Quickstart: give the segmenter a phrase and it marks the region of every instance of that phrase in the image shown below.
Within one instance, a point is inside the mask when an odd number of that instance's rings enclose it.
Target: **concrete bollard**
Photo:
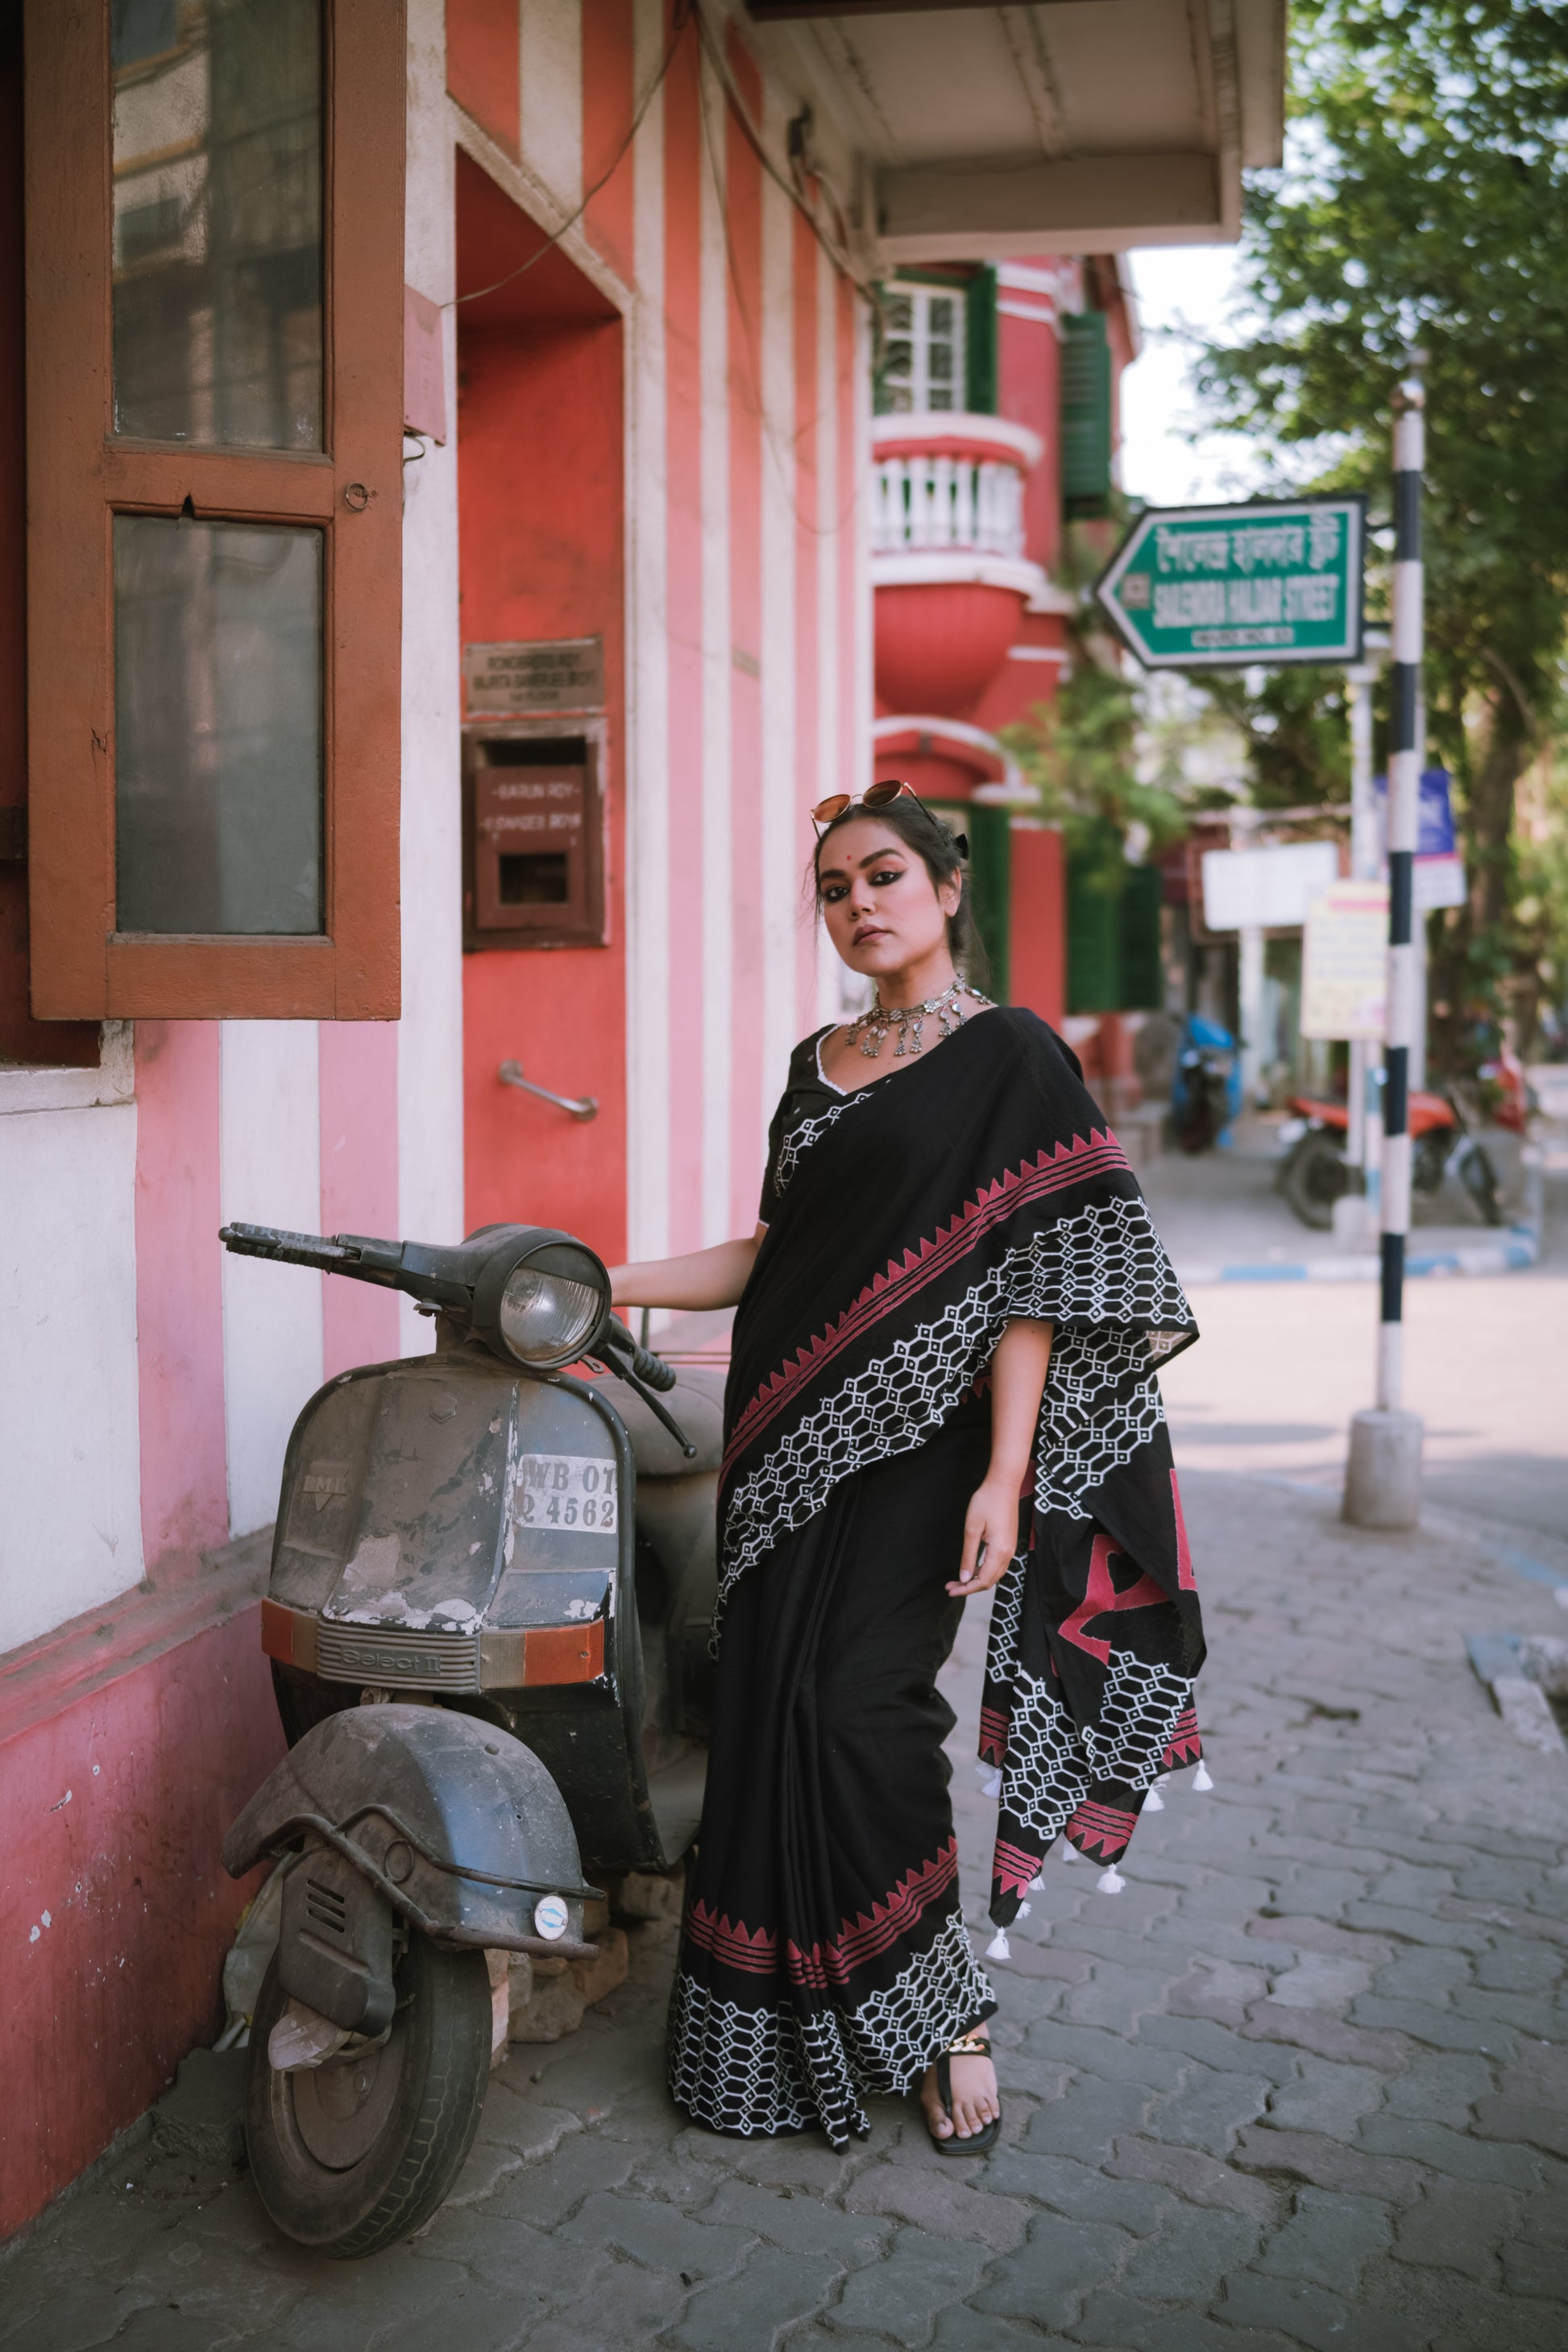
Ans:
[[[1342,1511],[1344,1520],[1363,1528],[1391,1530],[1413,1528],[1419,1523],[1423,1422],[1417,1413],[1373,1407],[1352,1416]]]

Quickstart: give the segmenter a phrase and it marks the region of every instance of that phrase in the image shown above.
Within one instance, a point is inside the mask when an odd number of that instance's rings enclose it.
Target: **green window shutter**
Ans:
[[[964,288],[966,302],[966,402],[970,414],[991,415],[997,413],[998,387],[997,337],[997,281],[995,269],[988,266],[978,270]]]
[[[1103,515],[1107,510],[1111,481],[1111,373],[1106,320],[1100,311],[1066,316],[1061,321],[1060,366],[1060,476],[1064,513],[1071,519]]]
[[[1157,866],[1129,866],[1126,871],[1121,905],[1121,959],[1120,1011],[1158,1010],[1164,1001],[1161,948],[1162,876]]]
[[[1011,824],[1007,810],[969,803],[962,822],[971,842],[970,874],[975,926],[989,961],[989,980],[985,992],[997,1003],[1006,1003],[1009,990],[1010,938]]]
[[[1121,890],[1112,887],[1104,855],[1091,852],[1071,856],[1068,860],[1067,902],[1067,1010],[1074,1014],[1121,1010]]]
[[[1011,829],[1008,811],[974,803],[928,802],[927,806],[969,841],[968,877],[974,926],[986,956],[988,971],[983,983],[985,993],[1000,1003],[1007,1001],[1010,955]]]

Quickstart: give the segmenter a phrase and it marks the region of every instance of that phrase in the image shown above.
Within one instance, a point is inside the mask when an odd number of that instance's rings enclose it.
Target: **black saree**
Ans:
[[[934,1686],[963,1604],[950,1601],[966,1507],[989,1460],[989,1362],[1010,1318],[1048,1318],[1056,1334],[1016,1556],[995,1591],[984,1697],[982,1751],[1001,1772],[991,1916],[1005,1927],[1057,1836],[1113,1862],[1160,1770],[1199,1754],[1192,1695],[1203,1635],[1155,1369],[1197,1333],[1127,1163],[1062,1043],[1031,1013],[997,1007],[915,1062],[843,1096],[821,1078],[815,1036],[797,1048],[773,1128],[761,1215],[768,1228],[734,1323],[721,1491],[717,1697],[706,1801],[669,2020],[669,2081],[677,2104],[712,2128],[751,2135],[822,2126],[836,2145],[866,2127],[865,2094],[908,2091],[944,2043],[995,2007],[963,1924],[943,1738],[953,1719]]]

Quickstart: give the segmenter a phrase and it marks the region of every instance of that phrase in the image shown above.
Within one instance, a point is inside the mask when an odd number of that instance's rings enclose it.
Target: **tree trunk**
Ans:
[[[1474,773],[1470,795],[1468,900],[1471,936],[1477,940],[1501,929],[1509,919],[1512,860],[1511,845],[1516,787],[1531,749],[1532,729],[1514,690],[1501,683],[1489,698],[1484,751]]]

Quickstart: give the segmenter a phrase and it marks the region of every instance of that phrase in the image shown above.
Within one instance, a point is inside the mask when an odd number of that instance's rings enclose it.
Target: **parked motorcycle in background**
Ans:
[[[329,1239],[237,1223],[221,1234],[229,1251],[379,1284],[411,1295],[436,1320],[436,1352],[339,1374],[305,1404],[288,1445],[261,1633],[290,1750],[228,1831],[222,1859],[234,1876],[278,1862],[279,1936],[251,2018],[245,2126],[253,2179],[271,2219],[295,2241],[335,2257],[370,2254],[411,2233],[444,2200],[473,2142],[491,2062],[495,2011],[487,1954],[593,1959],[583,1915],[612,1875],[670,1872],[694,1838],[702,1800],[723,1370],[715,1365],[674,1370],[638,1346],[609,1310],[609,1279],[598,1257],[567,1234],[504,1224],[446,1248],[344,1234]]]
[[[1240,1075],[1236,1042],[1230,1032],[1199,1014],[1188,1014],[1177,1056],[1172,1093],[1172,1115],[1174,1138],[1181,1151],[1194,1156],[1215,1146],[1240,1110]]]
[[[1468,1089],[1458,1084],[1447,1091],[1415,1091],[1409,1099],[1413,1192],[1426,1199],[1436,1197],[1447,1175],[1457,1178],[1485,1223],[1495,1227],[1502,1222],[1498,1171],[1474,1128],[1481,1124],[1480,1106],[1485,1103],[1490,1126],[1524,1135],[1531,1101],[1522,1066],[1506,1051],[1478,1074],[1483,1092],[1468,1117],[1462,1102]],[[1346,1192],[1352,1176],[1345,1156],[1350,1125],[1347,1103],[1298,1095],[1288,1105],[1293,1115],[1278,1131],[1282,1158],[1277,1181],[1293,1213],[1311,1230],[1325,1231],[1332,1226],[1334,1202]]]

